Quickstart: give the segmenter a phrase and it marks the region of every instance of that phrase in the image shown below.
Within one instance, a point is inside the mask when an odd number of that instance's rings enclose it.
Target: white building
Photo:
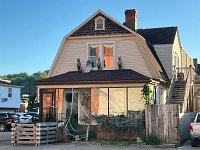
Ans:
[[[21,86],[11,85],[13,84],[3,81],[0,80],[0,112],[14,112],[15,110],[20,108],[20,98]]]

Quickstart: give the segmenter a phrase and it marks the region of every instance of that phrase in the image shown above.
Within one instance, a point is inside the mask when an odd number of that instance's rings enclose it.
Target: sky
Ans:
[[[182,46],[192,58],[198,58],[200,64],[200,0],[71,0],[0,0],[0,75],[4,75],[23,72],[30,74],[40,71],[44,71],[50,69],[59,47],[64,36],[74,29],[98,10],[102,10],[113,18],[122,23],[125,21],[124,13],[126,9],[137,9],[138,13],[138,28],[148,28],[172,26],[178,26]]]

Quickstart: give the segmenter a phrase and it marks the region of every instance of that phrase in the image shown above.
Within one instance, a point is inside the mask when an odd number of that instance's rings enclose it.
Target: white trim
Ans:
[[[95,20],[95,30],[105,30],[105,18],[101,17],[103,16],[99,16],[93,20]],[[103,28],[101,29],[97,29],[97,20],[99,20],[100,18],[103,22]]]

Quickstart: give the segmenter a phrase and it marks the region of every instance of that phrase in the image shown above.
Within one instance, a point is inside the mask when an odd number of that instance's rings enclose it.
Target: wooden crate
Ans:
[[[44,144],[52,143],[57,141],[57,137],[58,131],[57,123],[55,122],[48,122],[44,123],[28,124],[15,124],[17,123],[12,124],[11,135],[11,142],[13,145],[18,144],[33,144],[37,145]]]

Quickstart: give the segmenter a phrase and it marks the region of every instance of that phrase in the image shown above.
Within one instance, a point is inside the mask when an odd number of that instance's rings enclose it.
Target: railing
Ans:
[[[48,113],[42,113],[44,114],[40,114],[40,121],[43,122],[53,122],[51,121],[58,122],[62,122],[62,121],[66,122],[66,120],[67,120],[69,115],[65,113],[54,113],[56,114]]]
[[[187,110],[188,102],[189,95],[190,93],[193,80],[192,75],[192,66],[190,66],[190,68],[187,73],[186,82],[185,91],[183,104],[182,109],[182,113],[186,111]]]
[[[167,98],[167,103],[169,103],[172,97],[173,92],[176,79],[176,73],[174,73],[174,74],[171,81],[168,93]]]

